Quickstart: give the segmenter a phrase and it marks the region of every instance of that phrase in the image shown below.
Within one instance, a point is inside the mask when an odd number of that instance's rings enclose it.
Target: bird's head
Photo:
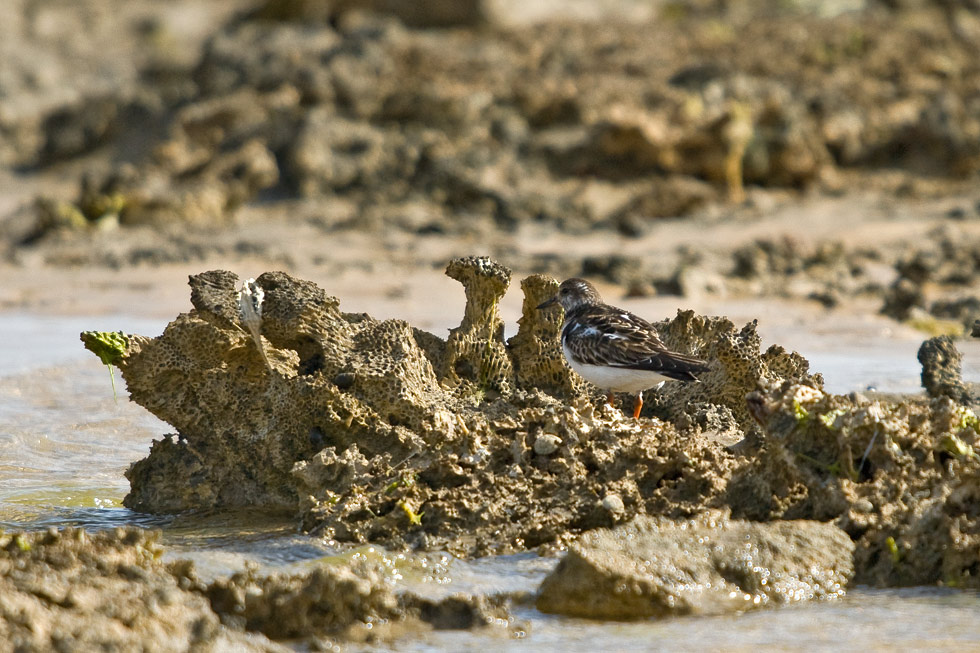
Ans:
[[[602,300],[598,292],[590,282],[579,278],[570,278],[560,283],[557,294],[536,307],[542,309],[558,303],[568,312],[580,306],[586,305],[601,304]]]

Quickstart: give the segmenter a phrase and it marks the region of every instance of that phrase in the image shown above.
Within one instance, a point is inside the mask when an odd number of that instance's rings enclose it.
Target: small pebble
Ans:
[[[874,507],[871,501],[864,499],[857,499],[852,505],[852,507],[855,512],[866,513],[870,513],[874,511]]]
[[[340,372],[334,378],[333,382],[339,389],[348,389],[355,383],[356,377],[353,372]]]
[[[616,494],[607,494],[602,500],[601,504],[604,509],[613,514],[618,514],[625,511],[625,506],[620,496]]]
[[[534,452],[539,455],[548,456],[556,452],[560,446],[562,442],[561,438],[553,434],[542,434],[536,438],[533,446]]]

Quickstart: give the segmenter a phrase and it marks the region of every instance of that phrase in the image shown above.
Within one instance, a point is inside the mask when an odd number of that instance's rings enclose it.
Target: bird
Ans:
[[[555,295],[537,306],[540,311],[558,303],[564,308],[564,318],[560,337],[563,353],[571,368],[583,378],[605,391],[610,405],[614,403],[613,392],[625,392],[636,395],[633,416],[638,420],[643,404],[643,391],[669,380],[692,382],[699,381],[697,375],[709,369],[708,363],[698,358],[669,350],[661,340],[654,325],[629,311],[605,303],[594,286],[585,279],[571,278],[561,282]]]

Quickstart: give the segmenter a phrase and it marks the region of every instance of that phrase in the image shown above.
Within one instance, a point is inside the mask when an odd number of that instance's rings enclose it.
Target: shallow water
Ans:
[[[151,441],[173,430],[130,401],[117,374],[118,400],[114,400],[107,368],[82,348],[77,334],[84,329],[118,330],[153,335],[161,333],[166,321],[117,316],[63,318],[14,313],[0,315],[0,418],[0,529],[33,529],[74,525],[98,529],[128,524],[163,528],[168,558],[192,557],[205,578],[241,570],[248,561],[266,570],[294,570],[338,556],[336,548],[298,532],[292,522],[252,515],[158,517],[134,513],[120,506],[129,485],[123,474],[131,463],[146,455]],[[980,594],[917,587],[906,591],[856,589],[842,602],[763,611],[738,616],[683,618],[635,623],[603,623],[550,617],[526,607],[517,609],[517,617],[530,623],[526,639],[509,639],[503,630],[430,633],[396,645],[402,651],[517,650],[615,651],[620,650],[894,650],[980,650]],[[885,333],[878,322],[867,329],[858,324],[809,323],[776,322],[759,328],[765,340],[797,349],[811,360],[812,369],[823,373],[830,391],[843,392],[874,387],[885,392],[917,391],[919,368],[914,356],[923,337]],[[462,562],[441,553],[411,559],[367,546],[354,554],[383,559],[398,585],[434,598],[455,592],[532,591],[557,561],[528,554]],[[980,378],[980,350],[973,342],[963,344],[965,377]]]
[[[571,653],[630,651],[804,651],[811,652],[864,651],[980,651],[980,625],[976,622],[980,609],[980,594],[936,589],[875,590],[859,588],[850,592],[844,600],[832,603],[794,606],[735,615],[707,617],[685,617],[629,623],[594,622],[543,615],[531,609],[518,610],[516,616],[531,622],[526,638],[517,640],[490,639],[486,633],[445,631],[432,633],[412,642],[399,642],[398,650],[417,653],[457,650],[516,651],[539,650],[559,650]]]

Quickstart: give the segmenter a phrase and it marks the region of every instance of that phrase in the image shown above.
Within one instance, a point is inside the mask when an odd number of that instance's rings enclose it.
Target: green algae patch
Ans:
[[[905,321],[906,325],[931,337],[948,336],[955,337],[959,337],[963,336],[965,329],[963,324],[955,320],[938,318],[931,315],[920,315]]]
[[[415,512],[406,501],[398,501],[397,506],[401,508],[409,520],[410,525],[422,525],[421,519],[424,514],[423,512]]]
[[[895,539],[893,536],[888,536],[885,541],[886,547],[890,554],[891,558],[893,564],[897,565],[902,561],[902,556]]]
[[[125,355],[129,344],[129,337],[121,331],[115,332],[86,331],[81,333],[80,338],[87,349],[97,355],[105,365],[118,365]]]
[[[968,444],[954,434],[945,434],[940,442],[943,450],[950,454],[959,458],[970,458],[978,456],[972,446]]]
[[[97,355],[102,362],[109,370],[114,399],[118,399],[112,369],[113,364],[118,366],[125,356],[130,343],[129,337],[121,331],[115,332],[85,331],[80,334],[80,338],[87,349]]]
[[[83,508],[122,508],[122,502],[119,489],[114,487],[98,488],[71,486],[66,484],[60,487],[56,485],[42,490],[33,490],[14,494],[5,498],[5,503],[23,506],[42,507],[53,506]]]

